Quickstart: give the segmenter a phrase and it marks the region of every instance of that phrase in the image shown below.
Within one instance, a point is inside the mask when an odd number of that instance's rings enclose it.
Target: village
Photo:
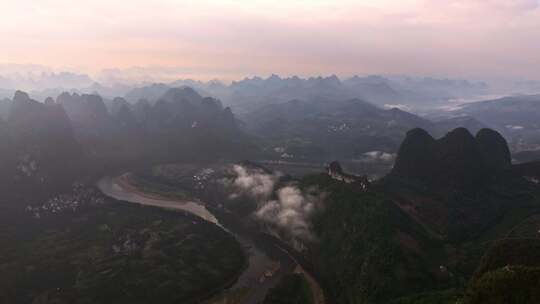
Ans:
[[[35,206],[28,205],[25,209],[25,212],[31,214],[33,218],[39,219],[50,215],[68,212],[75,212],[84,206],[93,206],[105,204],[105,200],[102,194],[93,187],[89,187],[81,183],[74,183],[71,191],[72,192],[58,195],[48,200],[41,205]]]

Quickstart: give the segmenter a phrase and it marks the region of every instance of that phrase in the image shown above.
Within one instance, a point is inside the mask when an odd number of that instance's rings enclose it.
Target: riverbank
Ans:
[[[114,194],[141,204],[150,204],[157,207],[193,212],[192,208],[185,208],[194,203],[205,208],[205,214],[210,213],[212,217],[216,219],[216,223],[234,235],[241,244],[249,258],[249,265],[228,292],[232,294],[236,290],[242,291],[243,299],[233,303],[252,304],[262,302],[269,289],[277,285],[282,277],[293,272],[298,265],[295,259],[282,249],[283,244],[256,231],[256,227],[246,227],[239,217],[224,208],[219,207],[219,202],[208,205],[196,199],[180,200],[160,194],[151,190],[147,192],[130,182],[130,176],[127,172],[117,177],[109,179],[112,186],[106,188],[115,190]],[[305,276],[314,290],[314,294],[322,294],[320,287],[313,278]],[[269,271],[277,264],[281,265],[278,271]],[[322,297],[314,297],[316,304],[323,303],[318,300]],[[264,275],[270,273],[269,277]]]
[[[133,203],[184,212],[190,213],[223,228],[227,232],[232,234],[242,246],[248,258],[248,266],[237,278],[236,282],[231,286],[221,287],[221,289],[241,289],[248,288],[250,291],[240,303],[245,304],[256,304],[262,301],[267,291],[278,283],[282,275],[292,272],[294,268],[294,264],[283,254],[280,259],[270,258],[267,253],[270,249],[266,248],[262,249],[252,239],[252,234],[248,233],[242,233],[240,226],[236,221],[231,214],[220,213],[220,217],[231,225],[223,225],[201,202],[189,201],[177,201],[155,194],[146,194],[128,182],[130,181],[125,178],[126,174],[123,174],[118,177],[113,178],[109,177],[102,178],[97,184],[103,193],[114,198]],[[269,268],[278,261],[282,266],[280,270],[267,280],[260,282],[260,279]],[[275,251],[269,255],[276,257]]]
[[[98,187],[105,195],[119,200],[137,204],[157,207],[170,210],[183,211],[196,215],[204,220],[217,225],[221,227],[218,221],[213,214],[208,211],[202,203],[194,201],[184,201],[172,200],[167,198],[163,198],[157,195],[151,195],[143,193],[133,186],[126,182],[126,180],[118,177],[104,177],[98,181]]]

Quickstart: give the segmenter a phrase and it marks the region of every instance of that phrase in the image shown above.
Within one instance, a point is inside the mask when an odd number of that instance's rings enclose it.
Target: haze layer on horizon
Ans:
[[[267,75],[274,72],[283,75],[313,75],[332,74],[345,75],[379,73],[474,77],[516,77],[540,80],[540,4],[538,0],[461,0],[447,1],[405,0],[401,1],[379,0],[314,0],[272,1],[266,0],[234,1],[132,0],[128,1],[94,0],[90,1],[44,0],[2,0],[0,4],[0,34],[3,40],[0,64],[36,64],[94,74],[103,70],[113,73],[117,69],[137,74],[149,73],[171,78],[186,77],[198,79],[233,79],[247,75]]]

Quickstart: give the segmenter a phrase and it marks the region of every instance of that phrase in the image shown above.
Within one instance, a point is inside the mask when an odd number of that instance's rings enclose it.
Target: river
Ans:
[[[122,176],[112,178],[110,177],[105,177],[99,180],[98,187],[104,194],[117,200],[178,211],[188,212],[220,227],[235,236],[245,250],[248,257],[248,264],[234,285],[227,290],[250,289],[241,304],[256,304],[262,302],[268,290],[276,285],[283,275],[293,272],[298,265],[289,254],[273,244],[269,246],[258,246],[251,235],[234,232],[219,221],[217,217],[208,210],[202,202],[192,201],[178,201],[143,193],[139,190],[132,187],[122,181]],[[273,274],[264,276],[269,270]]]

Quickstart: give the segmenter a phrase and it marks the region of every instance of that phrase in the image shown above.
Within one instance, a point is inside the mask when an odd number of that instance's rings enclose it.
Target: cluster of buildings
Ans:
[[[350,127],[346,124],[348,123],[343,123],[340,125],[332,125],[328,126],[328,130],[332,132],[338,132],[350,130]]]
[[[200,190],[204,189],[206,181],[208,181],[211,177],[215,170],[210,168],[206,168],[202,170],[197,174],[193,176],[194,185],[195,189]]]
[[[67,212],[75,212],[83,206],[100,205],[105,203],[105,200],[101,193],[92,187],[88,187],[80,183],[74,183],[71,193],[61,194],[50,199],[41,205],[35,206],[27,206],[24,210],[35,218],[39,219],[45,216]]]

